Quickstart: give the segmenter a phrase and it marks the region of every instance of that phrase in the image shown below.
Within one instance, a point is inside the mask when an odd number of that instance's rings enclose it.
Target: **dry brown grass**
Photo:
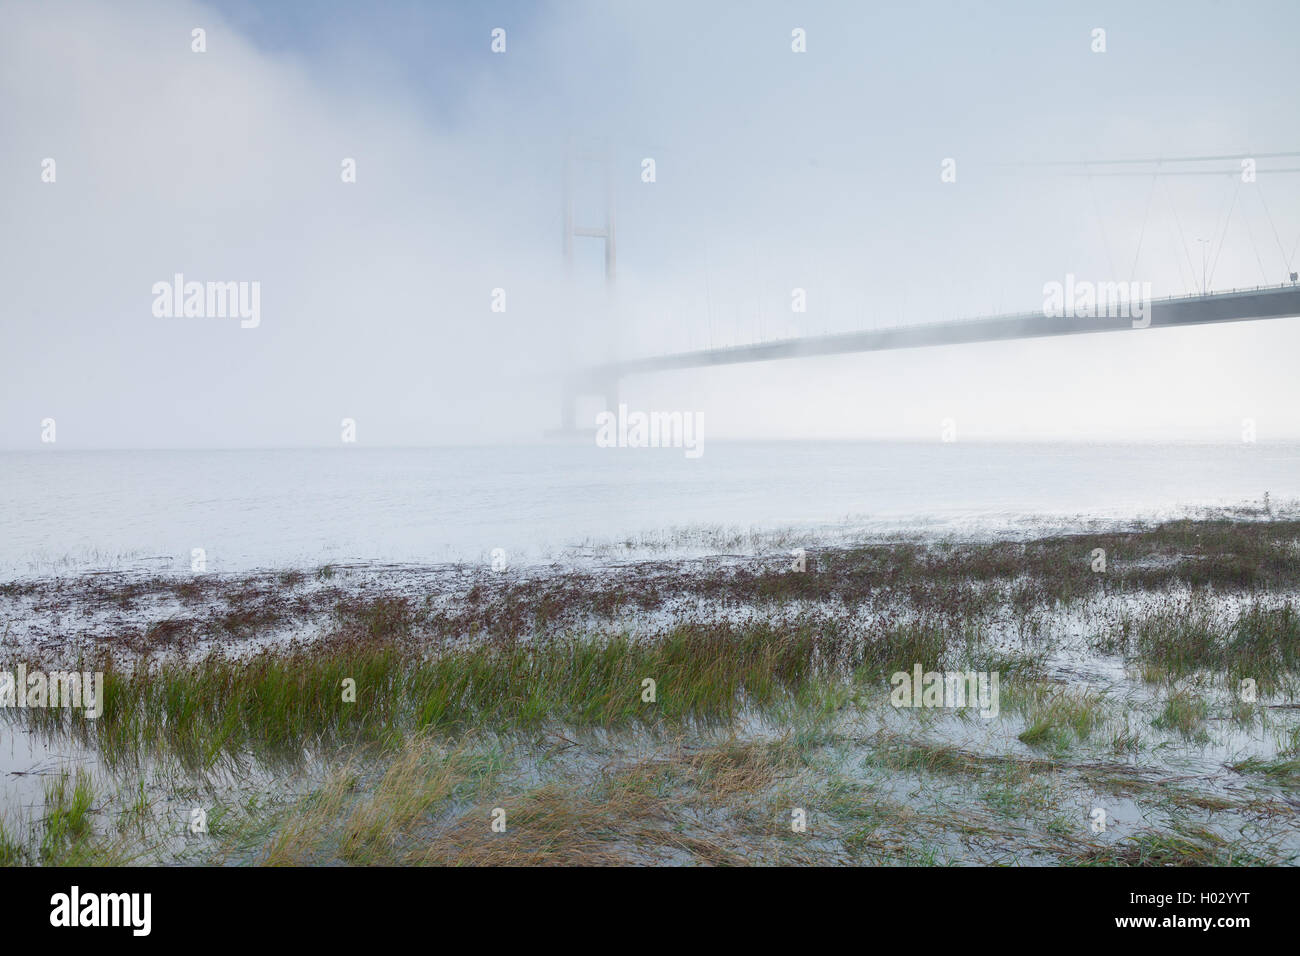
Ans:
[[[781,823],[769,805],[773,787],[791,773],[785,763],[791,752],[784,743],[728,742],[698,750],[670,741],[667,753],[614,764],[586,777],[579,768],[567,768],[562,779],[522,787],[469,741],[452,746],[430,735],[411,738],[381,773],[368,775],[355,765],[333,774],[315,793],[277,815],[258,861],[268,866],[337,862],[353,865],[527,866],[546,865],[627,865],[669,862],[737,866],[754,861],[754,836],[777,837]],[[773,843],[765,859],[776,860],[802,855]],[[495,808],[506,810],[506,832],[494,832],[491,825]]]

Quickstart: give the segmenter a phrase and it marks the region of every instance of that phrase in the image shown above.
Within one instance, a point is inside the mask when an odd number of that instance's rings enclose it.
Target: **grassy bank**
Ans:
[[[76,756],[29,791],[30,805],[0,807],[0,862],[464,863],[741,862],[1163,864],[1292,863],[1297,858],[1300,650],[1300,521],[1185,520],[1130,532],[977,543],[881,542],[808,554],[804,571],[785,558],[648,564],[604,570],[499,575],[467,568],[379,585],[336,569],[239,579],[135,580],[116,593],[103,581],[28,581],[0,591],[8,616],[41,607],[128,614],[128,628],[78,642],[76,666],[105,675],[101,717],[55,709],[0,709],[11,730],[43,746],[76,748]],[[998,674],[1001,703],[993,716],[967,706],[895,707],[890,677],[920,669]],[[53,669],[69,664],[66,650],[9,644],[0,665]],[[257,642],[288,622],[299,628],[287,641]]]

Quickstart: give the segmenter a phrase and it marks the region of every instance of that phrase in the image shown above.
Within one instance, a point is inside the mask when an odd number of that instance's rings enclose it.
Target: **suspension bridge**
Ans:
[[[1144,335],[1151,330],[1300,317],[1300,278],[1294,270],[1295,248],[1288,257],[1268,206],[1263,206],[1287,270],[1286,283],[1212,292],[1212,273],[1204,268],[1200,292],[1144,302],[1140,317],[1103,308],[1085,310],[1091,313],[1057,316],[1041,311],[1011,313],[970,319],[796,337],[606,361],[572,371],[564,381],[561,434],[581,430],[576,407],[583,396],[601,396],[608,410],[617,406],[620,382],[628,376],[678,370],[846,354],[1126,331]],[[1067,161],[1033,164],[1082,168],[1070,175],[1119,175],[1152,176],[1152,199],[1161,176],[1224,176],[1224,170],[1164,168],[1185,164],[1224,161],[1249,162],[1252,177],[1256,160],[1300,157],[1300,151],[1293,152],[1144,159]],[[566,262],[572,263],[574,237],[599,238],[605,245],[606,282],[611,285],[615,276],[616,238],[611,177],[606,177],[607,216],[604,225],[577,227],[573,213],[572,174],[566,176],[565,243]],[[1222,220],[1223,238],[1236,205],[1240,183]],[[1300,173],[1300,167],[1267,169],[1269,173]],[[1135,171],[1124,167],[1155,166],[1155,170]],[[1187,250],[1179,221],[1179,237]],[[1240,182],[1254,182],[1243,173]]]

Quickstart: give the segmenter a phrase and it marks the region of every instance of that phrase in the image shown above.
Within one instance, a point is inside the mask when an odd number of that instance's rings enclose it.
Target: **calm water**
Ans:
[[[192,547],[204,547],[211,571],[362,561],[433,562],[485,559],[495,547],[505,548],[512,562],[544,559],[569,547],[703,525],[758,529],[851,526],[876,529],[998,527],[1032,516],[1087,519],[1161,516],[1207,505],[1300,498],[1300,444],[1168,445],[909,443],[709,443],[703,458],[688,461],[680,450],[550,445],[484,448],[180,451],[0,452],[0,572],[8,576],[107,567],[188,571]]]

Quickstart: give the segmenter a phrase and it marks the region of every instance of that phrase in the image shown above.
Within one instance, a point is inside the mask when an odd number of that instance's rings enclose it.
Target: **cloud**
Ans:
[[[294,44],[294,12],[282,23],[224,15],[201,3],[4,5],[0,54],[0,190],[7,317],[0,332],[7,397],[0,412],[0,446],[35,445],[42,417],[57,417],[61,444],[120,446],[334,444],[342,417],[353,417],[366,444],[531,440],[559,420],[558,370],[598,358],[1036,307],[1043,283],[1065,275],[1128,279],[1133,262],[1159,295],[1188,289],[1195,236],[1218,234],[1225,192],[1217,183],[1071,179],[996,164],[1066,156],[1199,154],[1257,148],[1246,132],[1298,105],[1286,85],[1266,90],[1229,70],[1212,96],[1172,79],[1205,33],[1173,22],[1153,41],[1159,17],[1112,10],[1108,60],[1087,53],[1088,24],[1066,16],[998,17],[978,8],[828,5],[796,18],[786,5],[556,4],[527,12],[495,6],[440,23],[434,10],[356,30],[316,23],[313,44]],[[1300,404],[1283,360],[1300,342],[1293,322],[1220,329],[910,352],[635,379],[623,383],[630,400],[709,411],[712,436],[928,436],[955,409],[966,433],[1005,437],[1233,437],[1244,414],[1269,421],[1261,436],[1300,436]],[[620,274],[611,299],[602,291],[598,245],[584,241],[573,281],[561,270],[561,170],[570,140],[614,158]],[[216,319],[155,319],[150,288],[179,272],[197,280],[261,282],[263,322],[253,331]],[[1215,286],[1253,284],[1282,270],[1263,205],[1247,195],[1226,230]],[[1218,22],[1222,56],[1271,64],[1271,37],[1253,49],[1239,42],[1250,24]],[[1294,190],[1268,179],[1271,214],[1284,238],[1300,229]],[[593,172],[578,182],[583,215],[603,216],[603,191]],[[509,30],[509,53],[492,57],[486,31],[500,22]],[[939,161],[957,157],[958,183],[939,183]],[[790,28],[808,29],[808,54],[790,52]],[[808,313],[790,312],[791,288],[808,290]],[[40,182],[42,158],[57,160],[57,184]],[[207,29],[207,53],[190,51],[194,27]],[[357,184],[339,178],[346,157],[357,160]],[[490,311],[494,288],[507,290],[507,312]],[[656,159],[657,182],[640,182],[645,157]],[[407,37],[422,28],[433,38],[426,51]]]

